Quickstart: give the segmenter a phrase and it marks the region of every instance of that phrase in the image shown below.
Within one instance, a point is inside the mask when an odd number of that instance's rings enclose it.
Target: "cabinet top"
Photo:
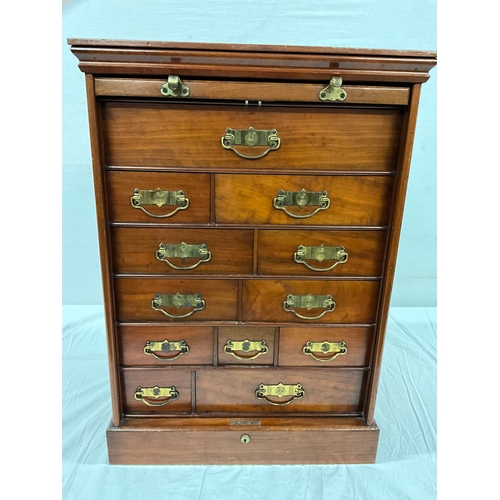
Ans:
[[[433,51],[392,50],[279,45],[222,44],[208,43],[145,41],[69,38],[68,43],[79,62],[80,69],[86,73],[104,75],[166,75],[174,72],[188,76],[207,76],[260,79],[323,80],[332,76],[341,76],[346,81],[360,81],[418,83],[425,82],[429,77],[428,71],[437,64],[437,54]]]

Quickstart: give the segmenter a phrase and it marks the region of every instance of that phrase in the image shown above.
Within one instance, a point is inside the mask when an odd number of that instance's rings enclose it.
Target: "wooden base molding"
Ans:
[[[107,438],[110,464],[133,465],[194,465],[239,465],[260,464],[264,465],[297,464],[366,464],[375,462],[380,428],[375,424],[366,426],[360,418],[289,418],[242,419],[220,418],[164,418],[126,419],[120,427],[110,425],[107,431]]]

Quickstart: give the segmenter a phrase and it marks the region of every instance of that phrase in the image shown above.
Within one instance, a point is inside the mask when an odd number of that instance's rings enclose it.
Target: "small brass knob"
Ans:
[[[246,444],[250,442],[250,436],[247,434],[243,434],[240,439],[240,441],[244,444]]]

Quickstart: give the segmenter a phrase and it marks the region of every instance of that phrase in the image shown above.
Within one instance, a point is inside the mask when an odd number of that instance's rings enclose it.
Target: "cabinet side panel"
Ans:
[[[371,376],[369,381],[364,415],[368,426],[374,423],[374,412],[383,352],[391,297],[401,230],[402,221],[411,161],[412,151],[415,133],[421,85],[416,83],[412,89],[407,119],[403,124],[398,162],[399,166],[395,182],[394,198],[392,205],[391,221],[388,245],[381,290],[377,321],[378,327],[373,351]]]
[[[113,296],[112,269],[110,253],[109,234],[107,219],[107,208],[100,136],[99,110],[97,101],[95,96],[94,79],[92,75],[86,74],[86,83],[90,136],[94,185],[96,204],[96,210],[102,281],[107,340],[108,356],[111,391],[112,415],[113,425],[118,426],[121,420],[122,410],[122,403],[119,389],[120,383],[120,375],[118,369],[118,358],[117,341],[115,329],[115,317]]]

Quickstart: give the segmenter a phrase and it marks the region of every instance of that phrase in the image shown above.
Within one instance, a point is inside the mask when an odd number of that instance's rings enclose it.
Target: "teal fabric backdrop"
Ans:
[[[249,3],[224,0],[179,2],[123,0],[65,0],[63,4],[62,52],[63,78],[62,114],[63,134],[63,194],[63,304],[102,304],[101,280],[94,203],[84,77],[77,67],[77,60],[71,53],[66,41],[67,37],[204,42],[328,46],[364,48],[436,50],[436,0],[387,0],[301,1],[253,0]],[[437,69],[433,69],[429,80],[423,87],[405,212],[392,302],[393,306],[436,306],[436,99]]]

